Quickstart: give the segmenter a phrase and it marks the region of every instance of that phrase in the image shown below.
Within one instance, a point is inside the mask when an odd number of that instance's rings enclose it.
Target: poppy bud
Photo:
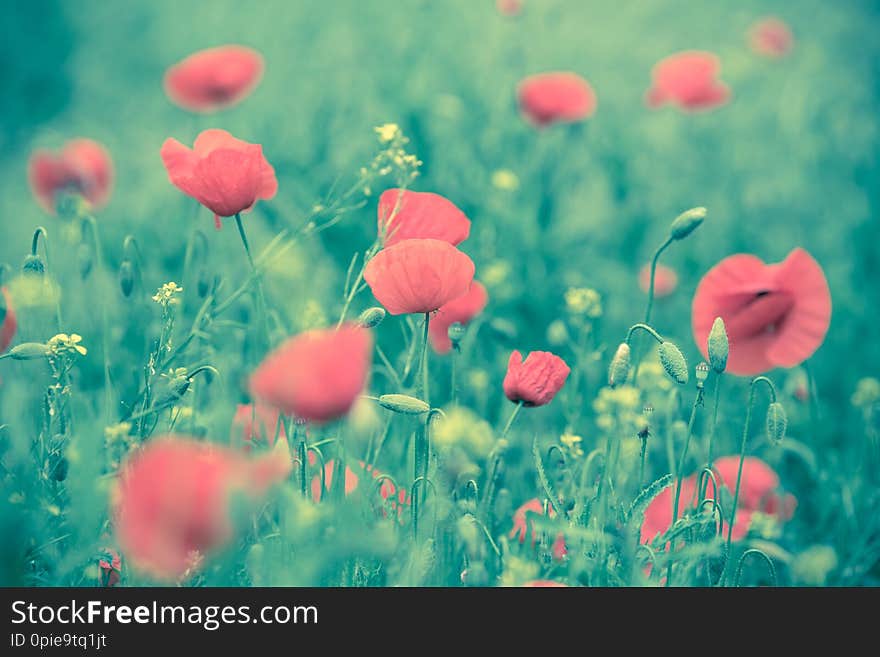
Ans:
[[[662,365],[669,376],[678,383],[683,385],[687,383],[689,378],[686,359],[677,346],[670,342],[663,342],[659,348],[659,357]]]
[[[49,349],[48,345],[42,343],[27,342],[18,345],[9,351],[8,356],[16,360],[32,360],[46,357],[49,353]]]
[[[119,280],[120,288],[124,297],[129,298],[132,292],[134,285],[134,268],[131,260],[126,259],[121,262],[119,273]]]
[[[371,307],[362,312],[358,320],[358,323],[365,328],[373,328],[379,325],[384,319],[386,315],[385,309],[380,307]]]
[[[612,360],[610,365],[608,378],[609,384],[612,388],[625,383],[628,377],[631,363],[631,351],[629,345],[624,342],[619,345]]]
[[[32,274],[43,275],[45,272],[45,265],[39,255],[33,254],[28,254],[25,259],[22,266],[22,271],[26,274]]]
[[[51,475],[54,480],[60,482],[64,481],[67,477],[69,466],[68,460],[62,455],[58,455],[54,458],[51,470]]]
[[[463,338],[465,334],[465,328],[460,322],[453,322],[448,329],[448,336],[453,345],[457,348],[460,342]]]
[[[707,212],[706,208],[702,207],[697,207],[689,210],[679,215],[672,223],[670,227],[670,236],[675,240],[682,240],[692,233],[705,219]]]
[[[708,376],[709,370],[709,366],[705,362],[701,362],[696,366],[695,370],[695,374],[698,387],[702,388]]]
[[[379,397],[379,404],[387,409],[397,413],[412,415],[417,415],[425,413],[430,410],[430,406],[424,401],[408,395],[398,394],[387,394]]]
[[[781,403],[777,402],[773,402],[768,406],[766,420],[767,435],[772,444],[779,444],[785,436],[787,425],[787,415]]]
[[[709,361],[713,370],[719,374],[723,373],[726,367],[729,350],[729,342],[723,319],[717,316],[714,321],[708,337],[708,353]]]
[[[77,262],[81,278],[86,279],[92,270],[93,264],[93,248],[86,242],[81,242],[77,250]]]

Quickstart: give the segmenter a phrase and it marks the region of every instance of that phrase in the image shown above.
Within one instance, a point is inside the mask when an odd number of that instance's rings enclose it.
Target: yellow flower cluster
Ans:
[[[77,334],[62,334],[54,335],[48,342],[48,346],[51,353],[57,356],[65,354],[78,354],[84,356],[87,354],[87,349],[83,346],[79,344],[82,340],[81,336]]]
[[[438,418],[432,426],[432,439],[437,449],[443,451],[455,447],[463,448],[472,458],[483,458],[487,456],[494,445],[494,434],[490,425],[471,410],[460,407],[453,407],[446,412],[444,416]]]
[[[644,423],[640,393],[638,389],[629,385],[625,385],[614,388],[603,387],[592,404],[597,415],[596,424],[602,431],[609,431],[615,428],[615,433],[622,436],[635,435]]]
[[[180,302],[176,295],[182,292],[183,288],[177,285],[175,282],[171,281],[162,285],[157,291],[157,292],[152,298],[152,300],[161,305],[166,307]]]
[[[602,301],[600,295],[596,290],[589,288],[579,288],[571,287],[565,293],[565,298],[566,308],[569,313],[576,316],[582,316],[593,319],[600,317],[603,313]]]

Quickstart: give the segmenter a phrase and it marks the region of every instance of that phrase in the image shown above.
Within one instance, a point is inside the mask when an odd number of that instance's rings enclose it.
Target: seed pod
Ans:
[[[81,242],[78,247],[76,257],[80,275],[83,280],[87,278],[91,272],[93,267],[93,250],[89,243],[85,242]]]
[[[684,356],[677,346],[672,343],[667,341],[662,343],[659,348],[659,357],[662,365],[669,376],[678,383],[683,385],[687,383],[689,379],[687,363]]]
[[[709,366],[705,362],[701,362],[696,366],[695,371],[695,375],[698,387],[702,388],[708,376],[709,370]]]
[[[120,288],[124,297],[129,298],[132,292],[134,285],[134,267],[132,261],[129,259],[124,259],[121,264],[118,275]]]
[[[787,415],[781,403],[777,401],[770,404],[767,409],[766,422],[767,436],[771,443],[775,444],[779,444],[785,436],[787,425]]]
[[[43,275],[45,272],[45,264],[39,255],[29,254],[24,260],[22,267],[23,273],[28,274]]]
[[[50,351],[48,345],[42,343],[26,342],[18,345],[10,350],[8,355],[15,360],[32,360],[46,357]]]
[[[463,338],[465,334],[465,328],[460,322],[455,322],[448,327],[448,336],[454,347],[458,348],[459,343]]]
[[[725,371],[729,352],[729,343],[724,322],[721,317],[716,317],[714,321],[708,337],[707,345],[709,361],[712,368],[716,373],[720,374]]]
[[[412,415],[417,415],[425,413],[430,410],[430,406],[424,401],[408,395],[398,394],[387,394],[379,397],[379,404],[385,408],[397,413]]]
[[[682,240],[692,233],[705,219],[707,212],[706,208],[702,207],[697,207],[686,211],[678,216],[672,223],[670,227],[670,236],[675,240]]]
[[[365,328],[373,328],[379,325],[384,319],[386,315],[384,308],[378,307],[371,307],[362,312],[358,320],[361,326]]]
[[[630,347],[625,341],[618,346],[609,368],[608,384],[613,388],[626,382],[630,370],[631,362],[631,352]]]

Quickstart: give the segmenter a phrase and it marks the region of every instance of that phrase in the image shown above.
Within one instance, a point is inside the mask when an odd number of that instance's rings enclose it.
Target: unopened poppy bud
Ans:
[[[626,382],[630,370],[631,362],[631,351],[629,345],[624,342],[619,345],[611,362],[608,377],[609,385],[613,388]]]
[[[703,387],[708,375],[710,368],[705,362],[701,362],[696,366],[695,371],[695,375],[698,387]]]
[[[780,402],[773,402],[768,406],[766,420],[767,435],[769,440],[774,444],[779,444],[785,436],[787,425],[787,416],[783,406]]]
[[[385,408],[397,413],[415,415],[426,413],[430,410],[430,406],[424,401],[408,395],[398,394],[387,394],[379,397],[379,404]]]
[[[729,351],[729,342],[724,322],[721,317],[716,317],[713,324],[707,340],[709,361],[713,370],[719,374],[723,373],[726,368]]]
[[[49,348],[47,344],[42,343],[27,342],[18,345],[10,350],[9,357],[18,360],[32,360],[46,357],[49,353]]]
[[[93,248],[86,242],[81,242],[77,250],[77,262],[80,275],[82,279],[86,279],[92,271],[93,263]]]
[[[32,274],[43,275],[45,272],[45,264],[38,254],[28,254],[24,260],[22,267],[22,271],[26,274]]]
[[[685,357],[675,344],[667,341],[662,343],[659,348],[659,355],[660,361],[666,372],[673,380],[682,385],[687,383],[689,379],[687,364]]]
[[[51,466],[51,475],[54,480],[60,482],[65,480],[68,474],[69,464],[68,459],[61,455],[56,455]]]
[[[456,348],[465,335],[465,328],[462,324],[458,322],[454,322],[448,329],[447,333],[450,340]]]
[[[131,295],[134,285],[134,268],[131,260],[126,259],[121,262],[119,273],[119,284],[123,295],[127,298]]]
[[[358,320],[359,324],[365,328],[373,328],[379,325],[384,319],[386,315],[385,309],[381,307],[371,307],[362,312]]]
[[[670,227],[670,236],[675,240],[682,240],[692,233],[705,219],[707,212],[706,208],[702,207],[695,207],[679,215],[672,223]]]

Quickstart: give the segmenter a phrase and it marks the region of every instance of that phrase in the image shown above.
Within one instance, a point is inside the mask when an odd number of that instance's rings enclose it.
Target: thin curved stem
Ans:
[[[674,238],[670,235],[662,245],[656,250],[651,263],[648,297],[644,321],[646,324],[650,323],[651,315],[653,307],[654,297],[655,277],[657,264],[660,256],[665,249],[674,241]]]
[[[713,445],[717,424],[718,411],[720,400],[720,384],[723,374],[719,373],[715,377],[713,400],[713,414],[708,437],[707,454],[707,467],[711,472],[714,462]],[[705,479],[699,493],[699,499],[703,498],[706,488],[706,483]]]
[[[111,425],[112,389],[111,372],[109,356],[109,324],[107,308],[108,304],[101,302],[102,342],[105,395],[105,420],[107,425]],[[85,234],[85,226],[89,227],[93,241],[97,268],[100,273],[103,269],[103,259],[101,242],[96,220],[91,216],[85,216],[83,222],[81,230]],[[98,277],[93,277],[96,282]]]
[[[514,421],[515,420],[524,404],[524,403],[521,399],[516,405],[510,415],[502,431],[500,438],[505,439]]]
[[[256,286],[258,311],[267,346],[270,346],[271,341],[267,317],[267,304],[262,283],[262,277],[254,261],[241,217],[240,212],[235,215],[236,225],[250,265]]]

